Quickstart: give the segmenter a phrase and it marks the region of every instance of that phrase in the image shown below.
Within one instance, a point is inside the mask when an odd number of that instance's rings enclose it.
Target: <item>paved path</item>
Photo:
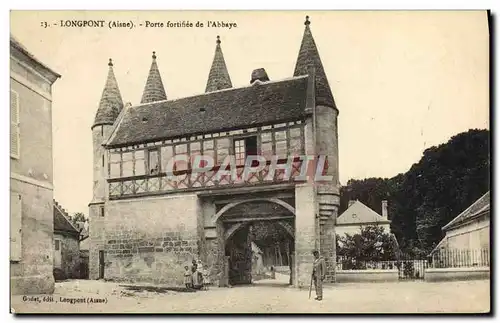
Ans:
[[[290,313],[434,313],[439,312],[452,313],[489,312],[490,292],[489,280],[436,283],[417,282],[345,284],[340,284],[324,287],[324,300],[320,302],[308,298],[308,291],[282,285],[279,287],[266,285],[265,280],[252,286],[228,288],[213,288],[207,291],[200,291],[193,293],[168,292],[164,293],[129,291],[115,283],[108,283],[97,281],[73,281],[57,283],[53,302],[31,302],[23,301],[21,296],[12,296],[12,307],[18,312],[113,313]],[[85,299],[89,297],[106,299],[107,303],[79,303],[75,304],[63,303],[64,299]]]

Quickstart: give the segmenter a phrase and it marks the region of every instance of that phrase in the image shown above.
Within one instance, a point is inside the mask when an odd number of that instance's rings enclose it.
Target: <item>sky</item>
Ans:
[[[304,29],[304,17],[309,14],[313,33],[339,112],[339,170],[341,183],[345,184],[350,179],[361,179],[369,177],[390,177],[406,171],[420,159],[425,149],[448,141],[452,136],[472,128],[489,129],[489,56],[487,15],[485,11],[303,11],[197,11],[30,11],[11,11],[11,33],[37,57],[61,75],[53,87],[53,116],[54,198],[71,213],[82,212],[88,215],[88,205],[92,197],[92,145],[91,128],[107,76],[109,58],[113,59],[115,73],[124,102],[139,103],[151,63],[152,50],[156,52],[158,64],[168,99],[172,99],[203,93],[214,53],[216,36],[220,35],[226,64],[234,87],[247,86],[253,69],[264,67],[272,81],[292,76]],[[63,28],[52,25],[62,20],[78,20],[132,21],[136,28]],[[164,23],[184,21],[205,23],[203,28],[148,28],[139,26],[147,21]],[[232,29],[207,27],[207,20],[237,23]],[[52,27],[42,28],[42,22],[47,22]]]

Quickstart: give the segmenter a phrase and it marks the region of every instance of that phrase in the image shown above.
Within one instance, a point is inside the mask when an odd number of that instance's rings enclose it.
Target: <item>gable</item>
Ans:
[[[336,223],[338,225],[360,224],[377,223],[388,223],[390,222],[374,211],[357,200],[355,203],[351,205],[348,209],[339,216]]]

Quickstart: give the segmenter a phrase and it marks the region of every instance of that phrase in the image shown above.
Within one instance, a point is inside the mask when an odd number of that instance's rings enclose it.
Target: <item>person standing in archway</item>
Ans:
[[[323,297],[323,290],[322,285],[325,277],[326,271],[326,263],[323,257],[321,257],[319,253],[316,249],[313,253],[314,257],[312,277],[315,287],[315,291],[317,296],[315,300],[321,301]]]

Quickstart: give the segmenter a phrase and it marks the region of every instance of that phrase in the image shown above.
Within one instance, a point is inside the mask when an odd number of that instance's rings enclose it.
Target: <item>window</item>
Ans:
[[[105,210],[104,206],[100,206],[99,213],[101,217],[104,217],[105,215]]]
[[[109,172],[110,178],[117,178],[121,176],[121,153],[117,152],[119,153],[110,153]]]
[[[276,147],[276,151],[275,152],[278,157],[278,159],[286,159],[287,157],[287,132],[285,131],[277,131],[275,134],[275,138],[276,142],[275,143]]]
[[[148,159],[149,163],[148,164],[148,170],[150,175],[154,175],[159,174],[160,170],[159,161],[159,153],[158,149],[152,149],[148,151],[149,158]]]
[[[11,89],[10,94],[10,119],[11,123],[10,134],[10,156],[17,159],[20,157],[20,119],[19,115],[20,111],[19,106],[19,94]]]
[[[60,240],[55,240],[55,251],[59,251],[60,249]]]
[[[103,168],[105,163],[104,160],[104,153],[102,156],[102,166]]]
[[[123,153],[122,154],[122,177],[129,177],[134,175],[134,153],[132,152],[125,152]]]
[[[137,176],[141,175],[145,175],[145,155],[144,150],[137,150],[134,152],[135,166],[134,164],[135,170],[135,175]]]
[[[230,142],[228,138],[220,138],[222,139],[217,139],[217,164],[221,164],[223,163],[225,158],[229,155],[229,150]]]
[[[193,167],[196,157],[197,156],[201,155],[201,143],[199,142],[192,142],[190,145],[190,156],[191,168]],[[197,165],[196,165],[194,166],[199,166]]]
[[[188,168],[188,163],[186,158],[185,158],[187,154],[187,144],[180,144],[175,146],[175,155],[178,156],[184,156],[182,157],[177,157],[175,161],[174,170],[177,171],[186,171]]]
[[[215,164],[214,144],[214,141],[212,140],[208,140],[203,142],[203,155],[206,156],[208,157],[206,158],[212,158]]]
[[[261,134],[261,155],[268,160],[270,159],[273,154],[272,132],[266,132]]]
[[[234,140],[234,148],[236,163],[236,165],[244,165],[247,156],[253,156],[257,155],[257,137],[253,136],[254,137],[249,137],[241,139]]]
[[[246,154],[245,145],[245,140],[243,139],[239,140],[235,140],[234,142],[235,156],[236,161],[236,165],[244,165],[245,161]]]
[[[22,249],[22,199],[21,195],[15,192],[11,192],[10,200],[11,208],[10,231],[10,261],[21,261]]]

